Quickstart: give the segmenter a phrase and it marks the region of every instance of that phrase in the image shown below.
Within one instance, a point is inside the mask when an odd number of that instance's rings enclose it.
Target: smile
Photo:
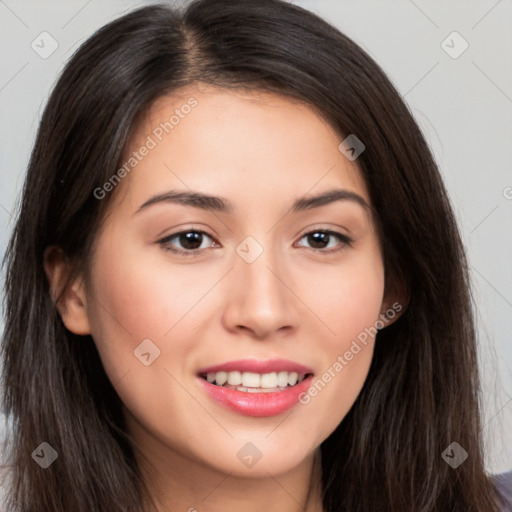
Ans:
[[[242,392],[255,393],[265,393],[282,391],[303,381],[307,374],[299,374],[296,372],[289,372],[285,371],[266,373],[262,374],[251,372],[232,371],[228,372],[222,371],[199,375],[204,379],[206,379],[209,383],[229,389],[235,389]]]
[[[280,414],[295,406],[299,400],[299,396],[308,389],[314,375],[311,369],[302,365],[285,360],[271,360],[263,361],[252,359],[247,359],[201,369],[197,375],[200,384],[210,399],[223,407],[242,415],[258,417],[268,417]]]

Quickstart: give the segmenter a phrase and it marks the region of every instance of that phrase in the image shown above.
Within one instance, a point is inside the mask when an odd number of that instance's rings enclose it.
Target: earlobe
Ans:
[[[58,246],[51,246],[46,248],[44,255],[44,268],[48,280],[51,298],[57,309],[66,328],[77,335],[85,335],[90,334],[90,326],[88,316],[86,295],[82,280],[79,277],[70,281],[71,267],[64,253]]]

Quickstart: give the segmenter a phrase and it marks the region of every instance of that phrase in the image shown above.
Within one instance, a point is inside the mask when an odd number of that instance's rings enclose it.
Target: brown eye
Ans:
[[[186,256],[194,254],[205,248],[212,247],[216,244],[211,237],[203,231],[189,230],[172,234],[157,242],[166,250],[176,253],[182,254]],[[209,243],[205,243],[208,239],[212,241]]]
[[[183,248],[188,249],[197,249],[201,246],[203,238],[203,234],[199,232],[189,232],[183,233],[178,235],[179,242]]]
[[[307,235],[308,241],[312,247],[318,249],[322,249],[326,247],[329,243],[329,242],[332,237],[333,236],[329,234],[324,232],[316,232]]]
[[[305,234],[300,240],[306,239],[310,248],[322,252],[334,252],[342,249],[346,246],[350,246],[353,240],[342,234],[334,231],[326,230],[316,230]]]

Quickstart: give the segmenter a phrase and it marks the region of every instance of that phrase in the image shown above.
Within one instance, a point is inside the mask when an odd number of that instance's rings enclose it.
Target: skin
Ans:
[[[205,393],[196,375],[200,368],[243,358],[292,360],[310,367],[318,378],[350,348],[352,342],[398,299],[385,294],[384,267],[374,220],[369,210],[353,201],[338,201],[303,212],[289,212],[293,200],[334,189],[346,189],[371,202],[356,161],[351,163],[337,148],[342,139],[310,106],[261,92],[238,92],[196,86],[157,100],[133,134],[126,156],[141,147],[154,129],[192,96],[198,103],[117,186],[101,230],[97,235],[90,264],[90,281],[79,278],[69,285],[57,306],[67,328],[75,333],[92,335],[107,374],[124,404],[128,430],[139,450],[136,454],[161,511],[194,509],[208,512],[244,510],[321,511],[318,487],[311,484],[320,478],[319,446],[340,423],[356,399],[367,376],[373,353],[373,339],[306,405],[298,404],[282,415],[258,418],[243,416],[220,405]],[[160,203],[135,212],[150,197],[172,190],[193,190],[228,199],[233,204],[233,213],[213,212],[179,204]],[[166,250],[159,240],[176,232],[192,229],[206,232],[197,255],[188,258]],[[47,252],[46,269],[53,290],[58,289],[69,270],[56,247]],[[159,357],[146,367],[134,355],[134,349],[146,338],[160,349]],[[264,250],[253,263],[246,262],[235,250],[250,235]],[[248,441],[256,446],[263,457],[249,469],[235,455]],[[349,245],[331,235],[321,247],[305,234],[330,229],[353,239]],[[178,236],[166,245],[187,252]]]

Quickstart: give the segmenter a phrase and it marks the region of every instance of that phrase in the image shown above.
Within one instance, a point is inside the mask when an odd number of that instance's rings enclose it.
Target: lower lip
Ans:
[[[284,390],[275,392],[248,393],[212,384],[200,377],[198,377],[209,396],[221,404],[238,413],[246,416],[263,417],[268,417],[277,415],[286,411],[299,402],[299,395],[308,389],[313,376],[311,375],[298,384],[289,387]]]

